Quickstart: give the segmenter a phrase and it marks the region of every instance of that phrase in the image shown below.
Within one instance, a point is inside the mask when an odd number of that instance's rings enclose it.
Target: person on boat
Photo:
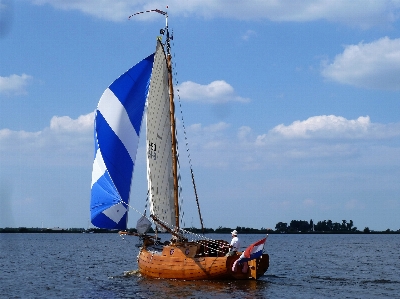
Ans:
[[[237,236],[238,234],[236,230],[234,230],[231,232],[232,238],[231,242],[229,246],[229,252],[225,255],[227,256],[231,256],[236,255],[238,250],[239,250],[240,244],[240,242],[238,236]]]

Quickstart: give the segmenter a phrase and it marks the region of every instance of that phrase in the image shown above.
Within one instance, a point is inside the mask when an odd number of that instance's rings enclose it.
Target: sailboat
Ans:
[[[136,234],[142,242],[138,256],[138,269],[140,274],[146,277],[155,278],[194,280],[231,279],[257,279],[265,273],[269,265],[269,256],[265,253],[243,264],[235,263],[240,258],[240,253],[228,257],[229,243],[223,240],[213,240],[200,235],[192,234],[180,227],[181,214],[179,200],[180,188],[175,118],[174,90],[172,78],[171,48],[170,41],[172,37],[169,31],[167,13],[160,10],[152,10],[146,12],[156,12],[165,16],[166,26],[159,31],[165,37],[158,37],[155,52],[142,60],[118,78],[105,90],[97,106],[94,124],[95,154],[93,165],[91,195],[91,221],[93,225],[102,228],[127,231],[128,209],[136,210],[129,204],[132,175],[135,168],[135,162],[143,118],[146,124],[147,175],[148,186],[149,216],[144,212],[138,222]],[[154,223],[156,231],[166,232],[171,235],[171,240],[161,243],[158,237],[146,234]],[[203,224],[199,205],[197,205],[202,229]],[[194,184],[195,197],[198,204],[197,192]],[[192,182],[194,177],[191,168]]]

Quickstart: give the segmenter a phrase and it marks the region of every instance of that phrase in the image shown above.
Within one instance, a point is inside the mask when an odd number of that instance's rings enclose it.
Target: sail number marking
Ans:
[[[148,148],[148,158],[154,160],[156,160],[157,156],[156,150],[157,148],[156,143],[150,142],[149,141]]]

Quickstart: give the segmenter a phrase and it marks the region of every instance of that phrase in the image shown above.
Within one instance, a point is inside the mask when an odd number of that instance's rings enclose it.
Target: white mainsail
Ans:
[[[170,226],[175,225],[174,187],[173,180],[171,140],[171,129],[170,110],[168,80],[168,73],[166,57],[161,43],[159,41],[155,54],[152,75],[147,103],[147,115],[146,120],[147,130],[146,134],[147,148],[147,175],[150,206],[150,213],[153,214]]]

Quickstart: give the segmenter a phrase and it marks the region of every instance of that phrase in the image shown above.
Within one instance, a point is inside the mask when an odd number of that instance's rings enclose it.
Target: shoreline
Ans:
[[[63,229],[52,229],[30,228],[21,227],[17,228],[0,228],[0,233],[60,233],[85,233],[89,234],[94,233],[118,233],[120,230],[92,229],[73,228]],[[306,232],[282,232],[270,230],[253,230],[249,232],[238,232],[242,235],[255,234],[274,234],[283,235],[288,234],[292,235],[299,234],[315,235],[326,234],[349,234],[353,235],[364,234],[400,234],[400,230],[394,231],[371,231],[367,232],[361,231],[328,231]],[[228,234],[224,231],[208,231],[204,233],[204,235],[213,234]],[[195,228],[192,233],[201,234],[201,231]],[[132,228],[127,231],[134,231]],[[159,232],[159,234],[167,234],[165,233]],[[190,231],[190,228],[185,230]]]

